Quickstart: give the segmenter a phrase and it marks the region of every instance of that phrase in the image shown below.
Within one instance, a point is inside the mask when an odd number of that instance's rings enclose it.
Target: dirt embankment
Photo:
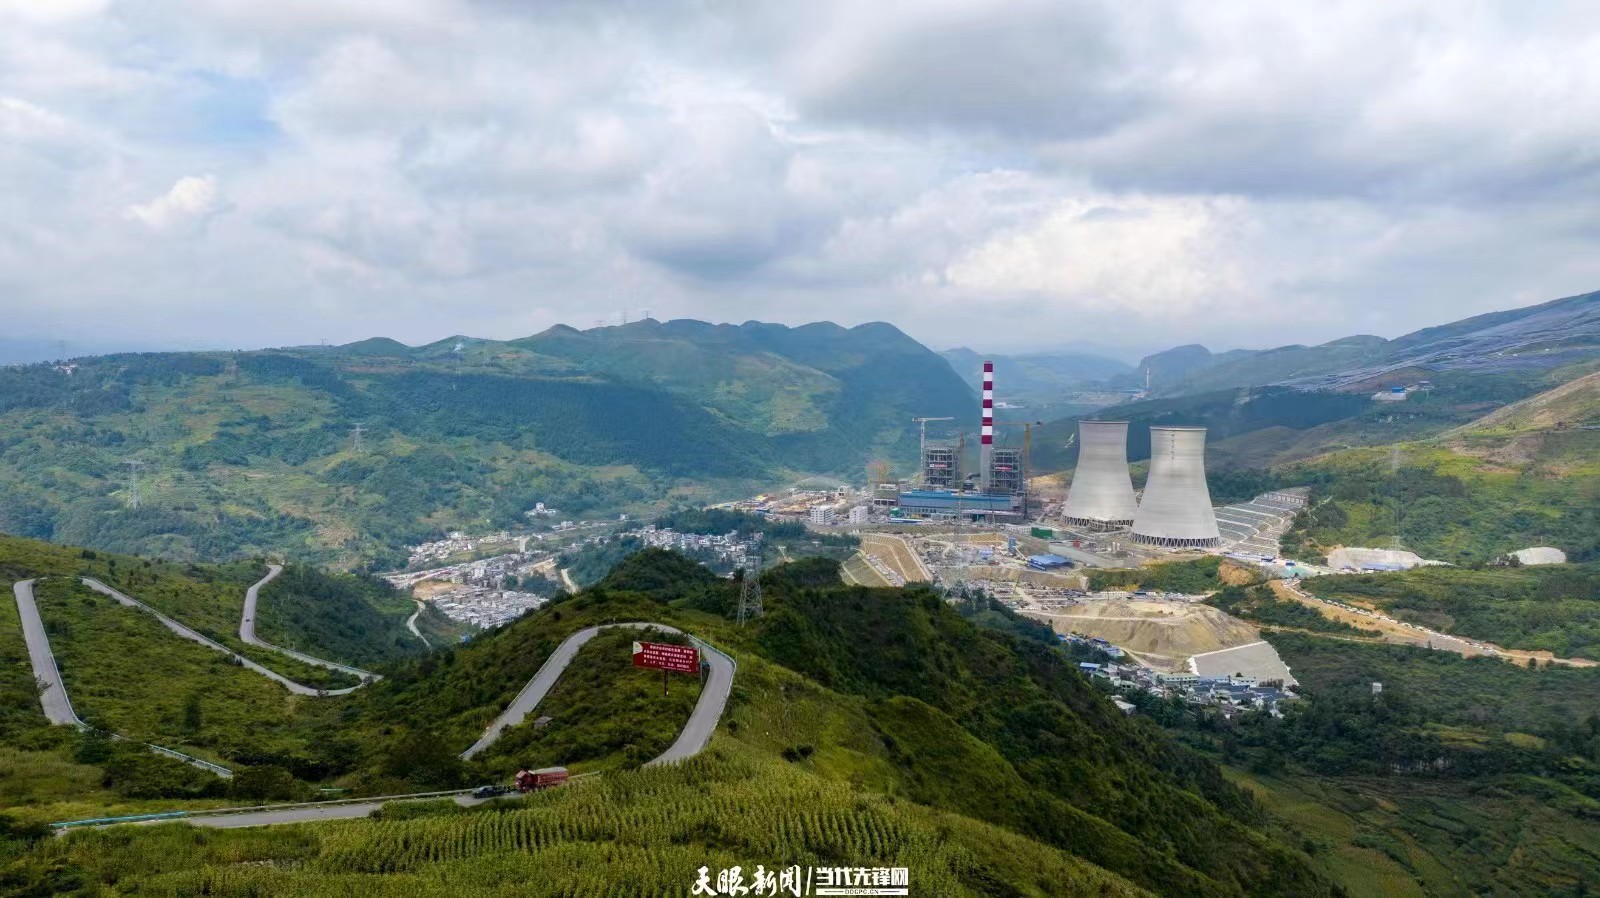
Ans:
[[[1077,632],[1104,639],[1136,655],[1153,668],[1171,671],[1185,670],[1189,656],[1252,643],[1262,639],[1256,628],[1208,605],[1127,600],[1089,601],[1060,613],[1031,613],[1027,615],[1051,624],[1058,633]]]

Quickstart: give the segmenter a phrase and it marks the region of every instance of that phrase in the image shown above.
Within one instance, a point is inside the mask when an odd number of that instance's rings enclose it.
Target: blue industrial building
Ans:
[[[939,517],[996,518],[1020,518],[1022,514],[1020,506],[1020,497],[967,492],[958,492],[939,490],[904,490],[899,495],[899,507],[904,514]]]
[[[1052,554],[1032,555],[1027,558],[1029,567],[1039,570],[1048,570],[1071,566],[1071,561],[1064,557]]]

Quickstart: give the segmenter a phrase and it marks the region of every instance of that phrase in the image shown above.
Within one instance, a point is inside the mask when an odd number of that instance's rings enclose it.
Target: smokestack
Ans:
[[[994,394],[993,381],[993,361],[984,361],[983,368],[980,458],[979,462],[980,480],[980,491],[986,494],[990,492],[992,485],[992,467],[994,422],[993,417]]]
[[[1174,548],[1215,547],[1221,540],[1209,495],[1204,464],[1205,427],[1152,427],[1150,468],[1146,487],[1132,525],[1133,539],[1138,542]]]
[[[1137,509],[1127,461],[1127,422],[1079,420],[1078,458],[1064,513],[1067,523],[1099,529],[1126,526],[1132,523]]]

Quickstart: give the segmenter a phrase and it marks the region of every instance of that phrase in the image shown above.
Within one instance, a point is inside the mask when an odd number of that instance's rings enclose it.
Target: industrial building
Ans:
[[[922,489],[901,489],[898,501],[900,513],[911,516],[997,520],[1023,520],[1027,515],[1025,455],[1024,450],[994,446],[994,383],[992,362],[985,362],[983,369],[980,454],[977,491],[967,491],[961,472],[961,444],[924,444],[922,448]]]
[[[900,495],[900,510],[905,515],[950,518],[1021,518],[1016,497],[1005,495],[991,495],[973,492],[962,492],[942,490],[903,490]]]
[[[1152,427],[1150,467],[1146,486],[1132,525],[1132,535],[1135,542],[1170,548],[1212,548],[1220,544],[1220,534],[1209,494],[1204,463],[1206,429],[1202,427]]]
[[[958,447],[946,444],[936,444],[923,447],[922,470],[923,484],[930,489],[957,489],[960,485],[960,455]]]
[[[1067,523],[1096,530],[1118,529],[1133,524],[1137,508],[1127,458],[1127,422],[1103,421],[1080,421],[1078,428],[1078,459],[1064,511]]]
[[[810,508],[809,513],[810,523],[821,526],[834,524],[836,519],[836,509],[834,505],[829,504],[825,505],[816,505]]]
[[[1021,449],[1002,447],[997,447],[992,450],[992,458],[990,466],[990,485],[986,492],[995,495],[1021,496],[1025,491],[1023,453]]]

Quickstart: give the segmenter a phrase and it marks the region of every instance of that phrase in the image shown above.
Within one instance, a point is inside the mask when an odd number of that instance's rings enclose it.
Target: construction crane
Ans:
[[[956,420],[952,417],[915,417],[911,420],[919,425],[920,432],[919,439],[919,457],[918,461],[919,467],[922,463],[922,459],[925,455],[926,445],[926,423],[934,421],[945,421]]]

